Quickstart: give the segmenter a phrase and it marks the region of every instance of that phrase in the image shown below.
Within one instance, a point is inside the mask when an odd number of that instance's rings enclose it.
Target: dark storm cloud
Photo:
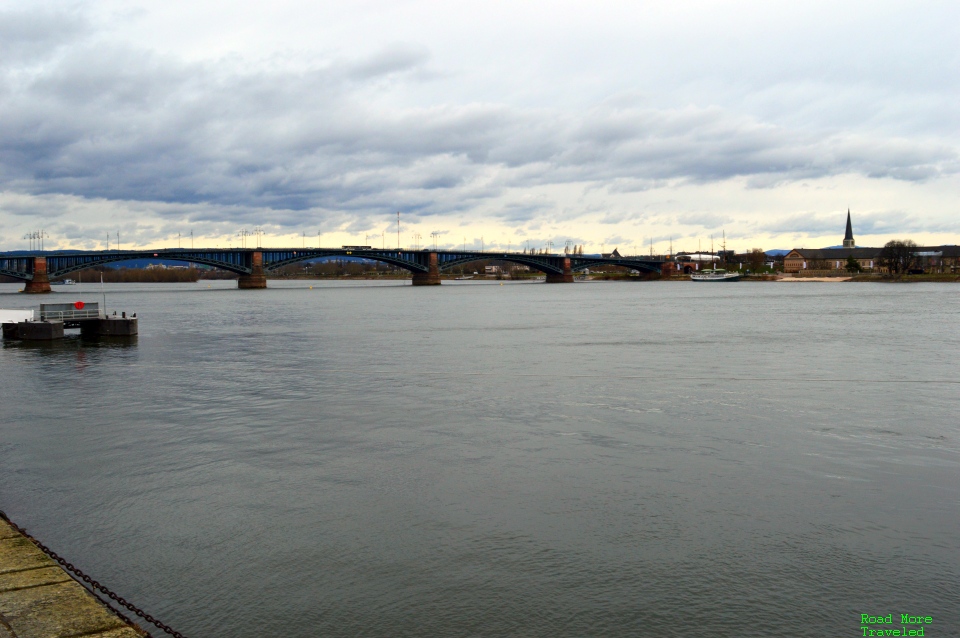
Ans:
[[[0,13],[0,49],[5,53],[0,71],[0,189],[33,194],[72,194],[83,198],[166,203],[156,211],[161,216],[183,216],[183,206],[207,206],[192,216],[209,221],[253,219],[254,212],[266,208],[278,211],[270,222],[282,228],[302,225],[304,210],[345,211],[355,218],[400,209],[420,217],[473,209],[509,189],[570,183],[605,184],[614,192],[641,190],[666,183],[707,183],[745,176],[752,187],[766,188],[788,181],[848,173],[916,182],[959,171],[954,148],[938,142],[865,138],[789,130],[713,107],[664,110],[607,104],[576,116],[558,110],[511,107],[494,103],[443,104],[428,108],[388,108],[365,92],[385,78],[418,83],[409,74],[423,72],[431,62],[428,50],[414,45],[393,45],[365,59],[328,64],[299,72],[244,66],[236,61],[192,63],[138,49],[98,43],[84,21],[72,14]],[[528,221],[553,205],[538,201],[509,204],[494,216],[513,223]],[[701,226],[716,226],[716,220],[690,220]]]

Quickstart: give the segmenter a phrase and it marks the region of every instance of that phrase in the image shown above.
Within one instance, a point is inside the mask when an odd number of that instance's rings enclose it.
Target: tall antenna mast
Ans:
[[[399,251],[400,247],[400,213],[398,210],[397,215],[397,248]]]

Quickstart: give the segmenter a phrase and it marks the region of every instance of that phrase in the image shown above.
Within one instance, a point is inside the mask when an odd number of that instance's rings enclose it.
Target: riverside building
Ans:
[[[817,249],[795,248],[784,256],[784,269],[785,273],[810,274],[836,274],[846,271],[849,257],[854,257],[863,272],[884,272],[879,263],[883,247],[857,247],[853,234],[851,216],[849,208],[842,247]],[[944,245],[942,246],[918,247],[915,255],[917,259],[916,268],[926,272],[949,273],[960,272],[960,245]]]

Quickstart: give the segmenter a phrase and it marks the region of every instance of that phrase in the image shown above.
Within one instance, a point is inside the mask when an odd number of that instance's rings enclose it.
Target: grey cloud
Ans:
[[[883,211],[863,214],[853,210],[854,237],[874,235],[888,235],[892,233],[955,232],[960,231],[960,218],[951,223],[939,223],[931,224],[922,217],[907,214],[903,211]],[[785,234],[794,233],[812,236],[818,236],[834,234],[841,238],[845,219],[845,210],[826,213],[804,213],[791,215],[777,219],[777,221],[760,225],[759,230],[775,234]]]
[[[602,224],[610,224],[612,225],[619,224],[631,217],[625,213],[607,213],[597,221]]]
[[[681,224],[693,226],[698,226],[705,229],[715,229],[732,222],[732,218],[722,215],[707,213],[684,213],[677,216],[676,219]]]
[[[491,212],[492,216],[508,224],[514,225],[521,224],[542,216],[545,212],[554,208],[556,204],[553,200],[545,196],[538,196],[536,197],[526,197],[519,201],[514,201],[508,202],[497,209]]]
[[[350,64],[347,72],[348,76],[354,79],[363,80],[411,70],[425,65],[430,59],[429,49],[420,45],[396,43],[385,48],[364,60]]]
[[[271,223],[290,228],[340,215],[370,219],[396,209],[422,217],[475,210],[507,189],[571,183],[606,186],[611,192],[630,192],[670,183],[708,183],[742,176],[755,188],[767,188],[788,181],[848,173],[918,182],[960,170],[956,148],[944,142],[814,132],[777,126],[717,108],[652,109],[613,101],[582,113],[481,103],[391,109],[363,98],[370,83],[425,67],[430,53],[417,45],[394,45],[364,60],[337,62],[300,72],[244,68],[235,61],[195,64],[141,50],[113,47],[85,39],[83,21],[69,15],[39,17],[31,36],[3,44],[21,53],[5,58],[0,69],[0,188],[35,194],[70,194],[91,199],[156,202],[160,217],[179,218],[193,205],[192,218],[205,222]],[[552,201],[511,203],[493,215],[508,223],[524,223],[555,208]],[[26,80],[12,81],[23,69],[26,56],[45,56],[43,66]],[[687,217],[688,223],[714,228],[725,220]],[[69,55],[59,55],[60,37],[73,39]],[[264,208],[275,210],[271,220],[256,219]],[[789,233],[791,219],[778,225]]]
[[[801,233],[815,235],[821,235],[835,233],[841,226],[840,213],[799,213],[778,217],[775,221],[760,225],[759,230],[775,234],[785,233]]]
[[[0,56],[7,63],[15,61],[24,65],[46,57],[91,32],[91,25],[81,14],[71,11],[53,11],[42,8],[0,11]]]

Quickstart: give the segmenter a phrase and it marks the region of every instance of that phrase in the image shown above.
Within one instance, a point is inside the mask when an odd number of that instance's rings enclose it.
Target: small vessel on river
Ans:
[[[728,272],[724,269],[717,269],[706,269],[695,274],[691,274],[691,281],[709,281],[713,282],[730,281],[739,281],[741,277],[740,273],[734,272]]]
[[[724,269],[719,269],[715,267],[703,270],[691,275],[691,281],[728,282],[739,281],[741,277],[740,272],[728,272]],[[725,232],[724,230],[723,249],[723,255],[727,256],[725,237]],[[713,255],[713,239],[711,235],[711,255]]]

